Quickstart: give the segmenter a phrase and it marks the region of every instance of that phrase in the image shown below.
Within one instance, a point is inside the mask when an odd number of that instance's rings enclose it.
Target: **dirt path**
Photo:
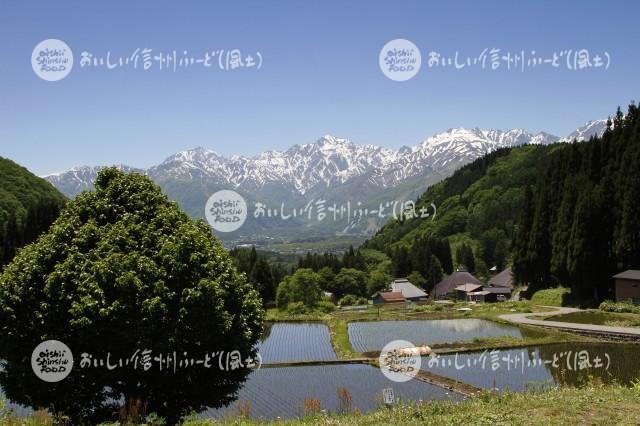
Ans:
[[[564,307],[543,306],[543,307],[557,309],[552,312],[530,313],[524,313],[504,314],[499,316],[499,318],[518,324],[522,324],[539,326],[590,335],[594,335],[603,337],[620,338],[626,340],[640,340],[640,328],[624,327],[618,327],[598,325],[573,323],[554,321],[548,321],[537,319],[533,319],[530,317],[537,317],[564,314],[583,311],[581,309]]]

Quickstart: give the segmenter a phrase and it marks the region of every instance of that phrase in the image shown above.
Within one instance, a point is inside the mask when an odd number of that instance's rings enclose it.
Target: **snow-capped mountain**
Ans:
[[[236,156],[226,157],[202,147],[176,153],[159,164],[144,170],[121,165],[120,169],[147,174],[162,187],[169,197],[179,202],[186,211],[195,217],[203,217],[205,201],[214,192],[220,189],[234,189],[243,195],[250,204],[260,201],[273,208],[283,205],[300,207],[313,200],[326,200],[330,203],[361,202],[374,206],[380,202],[414,198],[422,193],[427,187],[452,174],[456,169],[496,149],[531,144],[548,144],[556,142],[588,139],[593,134],[603,134],[607,121],[597,120],[589,123],[562,139],[544,132],[533,134],[521,129],[513,129],[509,131],[455,128],[432,136],[414,146],[390,149],[372,145],[358,145],[346,139],[325,135],[313,143],[295,145],[284,151],[267,151],[253,157]],[[72,197],[84,190],[91,189],[100,167],[83,166],[44,177],[66,195]],[[368,223],[368,232],[373,232],[378,224]]]
[[[559,141],[564,142],[571,142],[576,141],[580,142],[583,141],[588,140],[593,136],[601,136],[606,129],[607,119],[603,120],[593,120],[589,121],[568,135],[564,138]]]
[[[78,166],[64,172],[55,173],[48,175],[42,176],[64,194],[70,197],[74,196],[85,190],[93,188],[93,183],[98,173],[104,166]],[[131,167],[124,165],[114,165],[119,169],[126,172],[133,172],[144,173],[144,170]]]
[[[377,168],[386,168],[395,161],[397,155],[396,151],[370,145],[357,145],[345,139],[324,135],[316,143],[296,145],[285,151],[267,151],[251,158],[240,156],[224,158],[212,151],[201,148],[180,152],[170,157],[160,164],[149,169],[147,174],[155,180],[161,181],[168,178],[179,179],[212,179],[237,187],[242,187],[252,190],[259,190],[266,185],[283,185],[302,195],[317,187],[330,187],[335,184],[342,184],[354,177],[362,175]]]
[[[409,178],[429,172],[441,172],[471,161],[495,149],[526,144],[546,144],[558,141],[557,137],[542,132],[535,135],[520,129],[505,131],[455,128],[433,136],[413,147],[405,147],[395,150],[372,145],[358,145],[346,139],[325,135],[313,143],[295,145],[285,151],[266,151],[254,157],[235,156],[227,158],[202,147],[176,153],[161,163],[146,170],[136,169],[125,165],[118,166],[124,170],[145,173],[160,184],[172,180],[187,181],[204,180],[250,191],[259,191],[266,187],[281,186],[287,193],[303,195],[347,184],[351,180],[364,178],[372,187],[385,188],[392,187]],[[72,197],[84,190],[91,188],[100,166],[81,166],[64,172],[43,176],[65,194]]]

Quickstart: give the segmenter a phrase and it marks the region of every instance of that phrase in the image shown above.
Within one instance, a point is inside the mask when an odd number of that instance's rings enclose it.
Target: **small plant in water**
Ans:
[[[344,387],[340,387],[337,392],[338,396],[338,411],[341,413],[347,413],[351,411],[352,405],[352,397],[348,390]]]
[[[251,405],[250,401],[246,400],[247,401],[238,401],[237,404],[237,409],[238,417],[246,419],[249,419],[251,416]]]
[[[321,410],[321,404],[319,399],[306,397],[304,400],[304,413],[306,414],[310,414],[319,413]]]

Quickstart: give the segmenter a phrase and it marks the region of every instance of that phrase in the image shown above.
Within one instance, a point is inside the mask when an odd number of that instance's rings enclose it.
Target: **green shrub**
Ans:
[[[433,304],[425,304],[421,305],[417,305],[413,307],[412,311],[415,312],[438,312],[443,310],[443,308],[441,305]]]
[[[279,283],[276,294],[276,303],[279,308],[288,307],[289,304],[295,302],[301,302],[310,307],[315,306],[316,303],[322,299],[322,292],[320,288],[320,283],[322,279],[319,274],[308,268],[301,268],[296,270],[294,274],[286,277]]]
[[[540,290],[533,294],[531,299],[532,303],[539,305],[552,306],[563,306],[563,300],[571,291],[567,288],[562,287],[553,288]]]
[[[316,308],[319,311],[323,313],[329,313],[335,310],[335,305],[331,302],[327,300],[324,300],[317,303]]]
[[[635,313],[640,314],[640,306],[638,306],[628,302],[615,302],[610,300],[606,300],[599,305],[599,309],[606,312],[623,313]]]
[[[287,312],[291,315],[303,315],[309,313],[309,308],[302,302],[293,302],[288,304],[287,308]]]
[[[368,302],[367,298],[357,296],[352,294],[346,294],[339,302],[340,306],[342,306],[366,305]]]

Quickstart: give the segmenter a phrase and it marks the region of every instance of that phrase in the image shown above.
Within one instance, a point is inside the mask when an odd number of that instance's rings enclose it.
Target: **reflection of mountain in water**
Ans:
[[[366,352],[380,350],[388,343],[394,340],[406,340],[416,345],[429,345],[471,340],[475,338],[488,338],[506,336],[522,338],[522,333],[518,327],[503,325],[480,319],[453,319],[451,320],[422,320],[400,321],[353,322],[348,324],[349,339],[355,350],[359,352]]]
[[[495,386],[499,392],[507,390],[518,391],[554,387],[559,385],[580,386],[593,381],[607,383],[616,382],[627,386],[633,378],[640,377],[640,366],[635,359],[639,346],[630,344],[592,343],[573,343],[569,344],[557,344],[492,351],[463,353],[434,357],[424,357],[420,368],[490,390]],[[576,356],[582,355],[589,360],[592,366],[576,371]],[[600,367],[595,367],[596,356],[604,364]],[[607,370],[607,354],[611,362]]]
[[[480,319],[462,319],[458,320],[432,320],[430,326],[445,331],[457,333],[468,333],[481,330],[499,330],[502,326]]]

